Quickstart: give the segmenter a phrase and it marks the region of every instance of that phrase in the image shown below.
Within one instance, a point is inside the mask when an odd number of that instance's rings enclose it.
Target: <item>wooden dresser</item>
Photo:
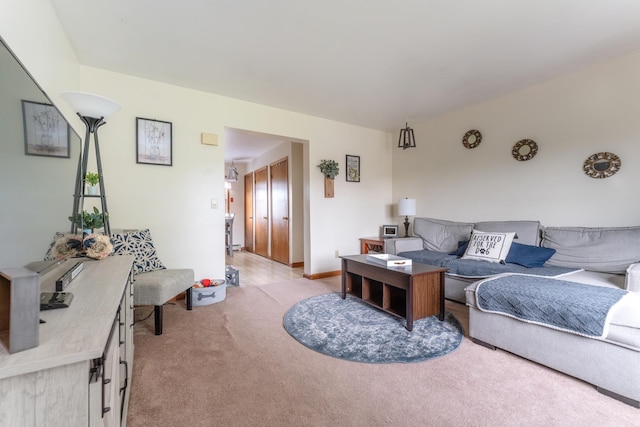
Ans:
[[[84,263],[84,268],[64,290],[74,295],[69,307],[40,312],[40,319],[46,322],[39,325],[39,346],[10,355],[5,346],[0,346],[0,426],[118,426],[126,424],[133,358],[133,326],[132,271],[133,256],[111,256],[101,261],[73,258],[41,277],[41,291],[55,292],[55,280],[80,260]]]

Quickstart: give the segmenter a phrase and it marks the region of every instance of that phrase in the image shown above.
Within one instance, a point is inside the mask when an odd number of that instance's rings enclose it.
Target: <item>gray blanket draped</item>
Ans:
[[[462,259],[455,255],[451,255],[444,253],[426,250],[417,250],[398,253],[398,256],[405,257],[419,263],[438,266],[449,269],[448,274],[474,278],[485,278],[494,275],[505,273],[513,273],[528,274],[552,277],[578,270],[580,269],[562,267],[550,266],[528,268],[517,264],[508,263],[504,264],[487,262],[482,260]]]
[[[480,310],[514,317],[528,322],[535,323],[593,338],[603,338],[606,331],[606,324],[610,310],[628,292],[621,289],[590,285],[549,278],[514,274],[501,276],[483,281],[476,287],[476,304]]]

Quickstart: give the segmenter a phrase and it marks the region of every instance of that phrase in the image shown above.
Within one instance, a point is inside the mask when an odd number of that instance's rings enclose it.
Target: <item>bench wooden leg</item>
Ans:
[[[162,334],[162,330],[163,306],[161,305],[156,305],[154,310],[155,328],[155,335],[160,335]]]
[[[192,310],[192,296],[191,287],[185,291],[186,293],[186,297],[185,295],[186,301],[186,309],[188,310]]]

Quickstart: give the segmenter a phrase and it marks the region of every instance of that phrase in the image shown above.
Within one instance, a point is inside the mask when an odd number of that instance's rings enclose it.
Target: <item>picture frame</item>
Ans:
[[[399,226],[397,225],[382,225],[381,230],[381,237],[385,238],[389,238],[398,237],[399,230]]]
[[[360,182],[360,156],[354,155],[350,155],[346,154],[346,182]]]
[[[21,100],[22,106],[25,150],[25,155],[65,158],[70,158],[70,131],[68,123],[56,107],[51,104],[24,100]]]
[[[136,119],[136,162],[140,164],[147,164],[168,166],[172,166],[172,123],[153,119],[149,119],[138,117]]]

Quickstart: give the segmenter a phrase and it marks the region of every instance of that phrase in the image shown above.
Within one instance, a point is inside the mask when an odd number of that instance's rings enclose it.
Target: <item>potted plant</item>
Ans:
[[[324,185],[326,198],[332,198],[334,195],[334,181],[335,177],[339,174],[339,167],[337,162],[333,160],[327,160],[323,159],[318,166],[325,177]]]
[[[99,183],[100,177],[98,173],[88,172],[87,172],[85,176],[85,183],[88,185],[87,189],[87,193],[90,195],[96,195],[97,193],[97,184]]]
[[[75,217],[71,216],[67,217],[81,229],[88,234],[92,234],[96,228],[100,228],[104,226],[104,220],[108,218],[108,213],[104,212],[104,216],[95,206],[92,213],[84,211],[80,214],[76,214]]]

